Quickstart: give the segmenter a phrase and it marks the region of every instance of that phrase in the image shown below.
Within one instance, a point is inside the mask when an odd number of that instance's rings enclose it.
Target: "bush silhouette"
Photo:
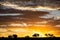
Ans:
[[[8,38],[12,38],[11,34],[10,36],[9,34]]]
[[[39,34],[36,33],[31,36],[35,37],[39,37]]]
[[[0,37],[3,38],[5,37]]]
[[[17,38],[17,35],[15,34],[11,35],[9,35],[8,38]]]
[[[50,37],[56,37],[52,34],[45,34],[45,36]]]
[[[17,35],[15,34],[13,34],[13,38],[17,38]]]
[[[25,36],[25,38],[29,38],[29,36]]]

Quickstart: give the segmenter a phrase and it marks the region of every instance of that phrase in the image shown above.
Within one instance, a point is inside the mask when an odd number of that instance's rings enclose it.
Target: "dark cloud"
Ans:
[[[43,16],[47,14],[49,14],[49,12],[37,11],[25,10],[21,10],[9,9],[4,10],[0,9],[0,14],[7,14],[12,13],[10,14],[14,13],[12,14],[17,13],[15,14],[19,13],[24,15],[13,16],[9,16],[5,15],[6,16],[0,16],[0,22],[2,22],[7,21],[5,22],[10,21],[26,21],[24,22],[29,21],[33,21],[33,20],[37,21],[39,18],[40,20],[39,16]]]
[[[4,0],[0,0],[0,2],[4,2]]]
[[[21,6],[26,7],[35,7],[39,6],[46,7],[53,8],[57,9],[57,7],[59,11],[60,7],[60,0],[3,0],[5,1],[1,1],[3,2],[0,4],[0,9],[5,7],[5,8],[9,8],[10,7],[6,7],[2,5],[1,4],[3,3],[3,4],[7,2],[12,3],[10,4],[14,4],[17,5],[21,7]],[[8,3],[7,3],[7,4],[8,4]]]
[[[20,6],[33,6],[31,7],[36,6],[47,6],[55,8],[60,7],[60,0],[5,0],[7,1],[13,4],[13,3]]]
[[[25,15],[19,15],[19,16],[0,16],[0,22],[16,22],[16,21],[23,21],[23,22],[28,22],[31,21],[32,22],[32,21],[40,21],[40,20],[50,20],[50,19],[44,19],[44,18],[41,18],[41,19],[39,18],[39,16],[43,16],[50,13],[49,12],[43,12],[43,11],[31,11],[31,10],[16,10],[16,9],[5,9],[5,10],[0,9],[0,14],[6,13],[9,14],[9,13],[20,13]],[[53,7],[54,8],[54,7],[57,8],[57,7],[60,7],[60,0],[30,0],[30,1],[27,0],[7,0],[9,2],[13,4],[13,3],[20,6],[32,6],[33,7],[33,6],[49,6],[49,7]],[[56,24],[55,21],[54,22],[50,22],[50,23]],[[4,5],[0,6],[0,8]],[[56,20],[57,24],[59,24]],[[53,21],[53,18],[52,21]],[[32,1],[30,2],[30,1]]]

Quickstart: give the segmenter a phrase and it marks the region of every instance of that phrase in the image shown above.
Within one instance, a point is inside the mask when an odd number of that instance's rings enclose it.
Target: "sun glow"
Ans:
[[[13,23],[7,26],[17,26],[18,27],[20,26],[23,27],[28,25],[25,23],[19,24],[21,23]]]
[[[27,27],[21,28],[22,27],[18,28],[17,27],[15,28],[6,28],[6,31],[2,30],[4,31],[3,33],[0,29],[0,34],[1,36],[0,37],[5,36],[3,37],[7,37],[9,35],[17,34],[19,38],[20,37],[23,37],[28,36],[33,37],[31,36],[35,33],[37,33],[41,36],[38,37],[46,37],[44,34],[48,33],[53,34],[56,36],[60,36],[56,34],[59,34],[56,28],[52,27],[46,25],[45,27],[43,26],[38,26],[40,27],[34,26]],[[54,28],[54,29],[53,30],[53,28]]]

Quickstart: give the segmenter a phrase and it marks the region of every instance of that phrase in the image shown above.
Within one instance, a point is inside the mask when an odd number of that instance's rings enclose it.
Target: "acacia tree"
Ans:
[[[25,36],[25,38],[29,38],[29,36]]]
[[[35,37],[39,37],[39,34],[36,33],[31,36]]]
[[[45,36],[50,37],[56,37],[52,34],[45,34]]]

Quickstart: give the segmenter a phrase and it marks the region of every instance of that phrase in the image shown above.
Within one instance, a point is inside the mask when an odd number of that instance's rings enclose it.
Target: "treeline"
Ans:
[[[31,36],[33,37],[26,36],[22,38],[41,38],[41,37],[44,38],[42,36],[40,37],[40,34],[36,33]],[[6,38],[20,38],[22,37],[18,37],[18,35],[14,34],[12,35],[10,35]],[[52,34],[46,34],[44,35],[48,38],[51,38],[56,37]],[[0,38],[4,38],[6,37],[2,37]]]

